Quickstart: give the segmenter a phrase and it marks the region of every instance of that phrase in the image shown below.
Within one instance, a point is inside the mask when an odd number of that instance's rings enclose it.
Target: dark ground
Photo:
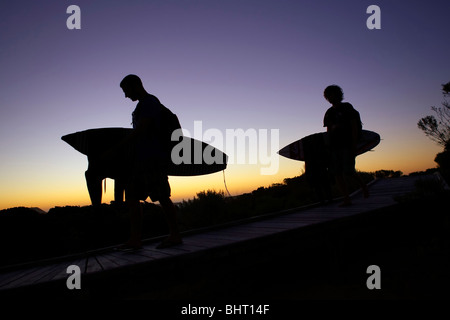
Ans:
[[[163,306],[175,302],[179,307],[190,304],[203,305],[222,303],[243,303],[268,304],[282,306],[293,301],[305,300],[402,299],[449,299],[450,273],[450,216],[448,212],[449,197],[448,193],[405,197],[393,206],[347,218],[336,220],[271,237],[249,244],[243,249],[239,246],[227,248],[227,252],[217,251],[191,259],[156,267],[155,272],[146,268],[111,274],[105,273],[104,278],[84,279],[81,292],[68,292],[56,298],[106,299],[151,299],[156,306]],[[381,289],[368,290],[366,283],[369,276],[366,269],[371,265],[378,265],[381,271]],[[35,293],[45,294],[37,287]]]
[[[176,270],[172,273],[173,285],[169,285],[170,281],[154,282],[152,287],[158,287],[156,291],[125,294],[124,298],[201,300],[224,301],[230,300],[275,301],[306,299],[449,299],[450,271],[450,223],[447,197],[429,197],[418,200],[413,200],[385,209],[372,212],[350,219],[330,224],[323,228],[309,231],[301,235],[292,234],[263,244],[251,255],[244,253],[235,255],[235,259],[216,259],[200,265],[186,266],[181,273]],[[366,283],[369,275],[366,268],[371,265],[378,265],[381,271],[381,289],[368,290]]]

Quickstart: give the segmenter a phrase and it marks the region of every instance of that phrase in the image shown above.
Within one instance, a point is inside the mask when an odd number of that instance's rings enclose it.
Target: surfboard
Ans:
[[[81,153],[87,156],[91,166],[98,167],[105,167],[101,169],[108,177],[113,178],[119,174],[116,172],[123,172],[123,166],[126,166],[130,158],[129,154],[129,150],[125,150],[105,163],[91,163],[96,161],[97,157],[115,145],[119,141],[131,133],[133,129],[129,128],[114,128],[102,128],[90,129],[69,134],[63,136],[60,138]],[[183,135],[178,141],[173,141],[174,149],[173,148],[174,160],[170,159],[167,167],[169,176],[189,176],[204,175],[217,172],[226,169],[227,165],[228,156],[221,151],[206,143]]]
[[[305,157],[308,157],[305,154],[306,145],[314,145],[318,148],[325,148],[329,145],[328,134],[327,132],[319,132],[321,133],[316,133],[295,141],[289,144],[278,151],[278,154],[287,158],[300,161],[305,161]],[[357,156],[371,150],[379,144],[380,140],[380,135],[375,132],[367,130],[362,130],[360,138],[357,145]]]

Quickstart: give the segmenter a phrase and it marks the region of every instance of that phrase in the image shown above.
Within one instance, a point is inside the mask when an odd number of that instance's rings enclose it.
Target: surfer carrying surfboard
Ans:
[[[182,240],[178,228],[176,218],[176,209],[170,198],[171,192],[167,172],[167,160],[171,152],[167,146],[171,143],[166,134],[168,123],[166,115],[171,112],[154,96],[150,94],[144,89],[141,79],[135,75],[128,75],[119,83],[126,97],[138,103],[132,115],[133,131],[116,146],[116,150],[126,145],[131,146],[133,150],[130,155],[131,159],[126,181],[126,202],[129,208],[131,226],[129,239],[120,249],[137,249],[141,247],[142,222],[142,207],[140,201],[150,197],[153,202],[159,201],[164,211],[169,228],[169,235],[157,248],[164,248],[180,244]]]
[[[357,143],[361,133],[362,126],[359,112],[355,110],[351,104],[343,101],[343,91],[338,85],[330,85],[324,91],[324,98],[332,105],[326,112],[324,118],[324,126],[329,134],[331,155],[330,168],[331,173],[336,177],[336,181],[344,197],[343,203],[340,206],[347,206],[351,205],[348,188],[345,178],[345,176],[354,178],[359,184],[363,192],[364,198],[369,196],[368,188],[355,169],[355,158],[357,154]]]

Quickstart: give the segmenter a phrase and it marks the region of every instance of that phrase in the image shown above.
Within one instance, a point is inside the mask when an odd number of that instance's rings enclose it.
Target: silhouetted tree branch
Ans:
[[[450,82],[442,85],[442,92],[443,90],[444,100],[442,103],[443,107],[433,107],[431,108],[436,115],[436,117],[432,115],[421,118],[417,124],[420,129],[432,140],[440,145],[445,147],[447,143],[450,139],[450,104],[445,98],[450,96]]]

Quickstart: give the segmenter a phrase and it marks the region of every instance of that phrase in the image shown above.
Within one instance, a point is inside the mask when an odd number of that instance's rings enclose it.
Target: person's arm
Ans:
[[[133,143],[137,141],[139,137],[143,137],[150,129],[152,125],[152,119],[148,117],[144,117],[146,118],[141,118],[136,127],[132,130],[131,134],[127,136],[120,141],[118,143],[115,147],[120,149],[122,147],[131,143]]]
[[[358,135],[358,131],[359,131],[358,127],[359,127],[357,119],[352,119],[350,123],[351,127],[351,133],[352,137],[351,146],[353,154],[356,156],[357,151]]]
[[[113,157],[118,153],[122,152],[129,146],[133,144],[137,141],[139,137],[144,136],[149,129],[152,125],[152,119],[145,117],[140,120],[136,127],[131,132],[131,133],[119,141],[112,147],[104,152],[101,157],[103,160],[107,160],[112,157]]]

